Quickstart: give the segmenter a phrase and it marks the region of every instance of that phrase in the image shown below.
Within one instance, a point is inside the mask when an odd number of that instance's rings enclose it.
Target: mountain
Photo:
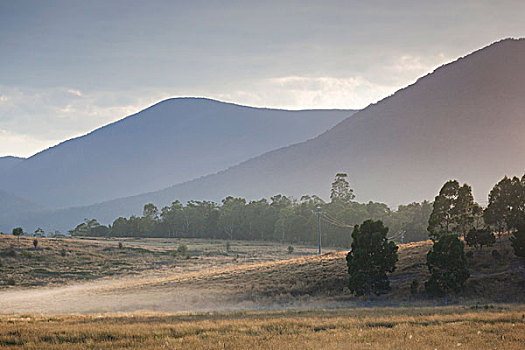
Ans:
[[[11,156],[3,156],[5,157],[0,157],[0,174],[5,171],[6,171],[11,168],[18,164],[24,160],[24,158],[22,158]]]
[[[353,113],[347,110],[316,110],[294,111],[248,107],[201,98],[175,98],[160,102],[138,113],[96,130],[84,136],[69,140],[39,153],[7,169],[0,176],[0,188],[19,196],[51,208],[84,205],[156,190],[222,170],[268,151],[312,138],[325,131]]]
[[[328,198],[330,184],[336,172],[346,171],[359,201],[377,200],[393,205],[433,198],[446,180],[454,178],[471,185],[477,200],[484,205],[490,188],[505,175],[523,175],[525,169],[525,40],[508,39],[496,43],[441,67],[407,87],[353,115],[326,132],[313,139],[266,153],[221,172],[158,191],[111,201],[87,207],[73,208],[26,219],[28,223],[44,222],[48,224],[72,227],[86,217],[95,217],[108,224],[121,215],[140,214],[142,206],[150,201],[162,206],[174,200],[202,199],[219,200],[228,195],[243,196],[251,199],[270,196],[279,193],[296,196],[315,193]]]
[[[43,208],[31,202],[13,195],[7,192],[0,190],[0,232],[10,232],[13,227],[21,226],[26,223],[28,218],[26,213],[31,212],[41,212]]]

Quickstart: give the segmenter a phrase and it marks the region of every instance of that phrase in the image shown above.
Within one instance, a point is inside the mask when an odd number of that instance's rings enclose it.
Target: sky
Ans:
[[[207,97],[251,106],[293,109],[329,108],[360,109],[389,95],[442,65],[501,39],[525,37],[525,1],[444,0],[440,1],[329,1],[129,1],[95,1],[0,0],[0,156],[11,155],[27,157],[41,150],[137,112],[165,98],[184,96]]]

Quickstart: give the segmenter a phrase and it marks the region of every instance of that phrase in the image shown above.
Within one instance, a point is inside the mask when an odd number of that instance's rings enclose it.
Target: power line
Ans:
[[[317,211],[313,211],[314,214],[317,214],[318,230],[318,254],[321,255],[321,226],[320,219],[321,215],[325,214],[326,212],[320,210],[320,208],[318,208]]]
[[[333,224],[337,226],[349,228],[353,228],[353,226],[351,225],[345,224],[340,222],[339,220],[332,217],[325,213],[324,218],[328,220],[326,221],[332,221],[332,225]]]

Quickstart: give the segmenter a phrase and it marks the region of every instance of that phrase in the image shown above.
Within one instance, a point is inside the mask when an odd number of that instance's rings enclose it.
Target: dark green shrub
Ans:
[[[355,225],[352,235],[351,251],[346,256],[349,276],[349,282],[348,287],[353,294],[360,295],[366,295],[370,296],[372,292],[378,295],[390,291],[390,284],[387,273],[391,273],[395,270],[398,259],[397,252],[398,248],[393,241],[388,241],[387,237],[388,227],[384,226],[382,221],[365,220],[361,225]]]
[[[469,252],[465,252],[467,253],[465,254],[467,258],[472,259],[473,257],[473,252],[471,251],[467,251]]]
[[[289,245],[287,249],[288,254],[292,254],[294,251],[294,247],[291,245]]]
[[[455,235],[447,235],[440,237],[439,241],[435,242],[432,248],[427,255],[427,265],[431,275],[429,279],[425,284],[425,289],[428,294],[433,295],[443,295],[447,296],[450,291],[457,293],[464,288],[466,281],[470,276],[467,266],[463,242]]]

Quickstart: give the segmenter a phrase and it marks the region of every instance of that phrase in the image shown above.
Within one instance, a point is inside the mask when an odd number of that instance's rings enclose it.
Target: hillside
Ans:
[[[82,312],[130,312],[144,309],[163,312],[236,309],[242,308],[255,309],[294,305],[298,307],[331,306],[358,306],[364,299],[352,296],[346,287],[348,277],[345,251],[325,253],[321,256],[311,255],[315,248],[299,246],[293,254],[286,254],[286,244],[271,244],[260,242],[231,242],[230,252],[225,252],[225,241],[163,239],[123,240],[123,248],[118,248],[117,241],[103,240],[39,239],[39,249],[32,249],[32,239],[23,237],[19,245],[13,236],[0,235],[0,255],[2,259],[0,286],[0,308],[6,312],[51,312],[55,313]],[[525,265],[513,253],[509,241],[505,239],[491,248],[480,251],[473,250],[473,258],[467,259],[471,276],[463,293],[452,298],[453,302],[524,302],[523,289],[525,285]],[[401,303],[432,304],[443,300],[428,298],[424,292],[423,282],[428,279],[428,270],[425,263],[426,255],[431,246],[431,241],[400,245],[398,267],[390,276],[392,292],[374,298],[374,305],[397,305]],[[177,257],[173,255],[180,243],[187,244],[192,258]],[[420,287],[415,296],[409,291],[412,279],[419,279]],[[10,253],[10,243],[18,247],[15,254]],[[494,248],[501,255],[495,259],[491,253]],[[11,278],[14,282],[14,286],[7,283]],[[35,287],[54,286],[39,289]]]
[[[491,187],[505,175],[522,175],[525,171],[525,74],[523,67],[525,60],[525,39],[501,41],[437,69],[410,86],[361,111],[315,139],[270,152],[220,173],[143,196],[141,202],[164,202],[169,198],[201,198],[216,199],[231,194],[255,198],[281,193],[299,196],[306,193],[315,193],[328,197],[329,185],[335,173],[343,171],[348,174],[359,201],[375,200],[394,205],[433,198],[446,180],[453,178],[469,183],[473,188],[476,199],[484,203]],[[124,200],[115,204],[124,208],[128,202]]]
[[[4,157],[0,157],[0,174],[3,172],[8,170],[18,164],[24,160],[24,158],[17,157],[11,156],[2,156]]]
[[[491,45],[437,69],[410,86],[361,111],[314,139],[270,152],[213,175],[170,187],[164,190],[111,201],[87,207],[75,208],[26,218],[29,226],[38,223],[71,227],[86,217],[95,217],[108,224],[117,217],[140,213],[144,203],[153,202],[160,206],[168,204],[174,200],[205,199],[218,201],[229,194],[254,199],[281,193],[297,196],[314,193],[328,197],[329,187],[335,173],[346,171],[359,201],[375,200],[393,205],[434,198],[444,181],[453,178],[469,183],[473,188],[476,199],[486,205],[487,195],[492,186],[505,175],[522,175],[525,171],[525,80],[525,40],[512,40],[508,39]]]
[[[328,131],[313,139],[269,152],[220,172],[158,191],[92,205],[26,216],[24,223],[29,227],[41,225],[54,229],[69,229],[87,217],[93,217],[108,225],[117,217],[141,213],[144,204],[152,202],[160,207],[176,200],[205,199],[218,201],[228,195],[257,199],[280,193],[296,196],[315,193],[327,198],[331,182],[335,173],[343,171],[349,174],[350,181],[359,201],[377,200],[392,205],[433,199],[445,181],[454,178],[472,185],[476,200],[485,205],[490,188],[505,175],[522,175],[525,171],[525,99],[525,69],[525,40],[507,39],[491,45],[439,68],[411,85],[353,115]]]
[[[26,222],[27,218],[23,213],[30,212],[37,212],[43,210],[43,207],[34,203],[18,197],[4,191],[0,190],[0,232],[11,232],[12,228],[23,225]],[[34,228],[29,232],[33,232]]]
[[[96,130],[84,136],[69,140],[41,152],[6,169],[0,176],[0,188],[21,197],[52,208],[85,205],[160,189],[222,170],[268,151],[312,138],[325,131],[353,113],[346,110],[317,110],[291,111],[248,107],[201,98],[175,98],[160,102],[138,113]]]

